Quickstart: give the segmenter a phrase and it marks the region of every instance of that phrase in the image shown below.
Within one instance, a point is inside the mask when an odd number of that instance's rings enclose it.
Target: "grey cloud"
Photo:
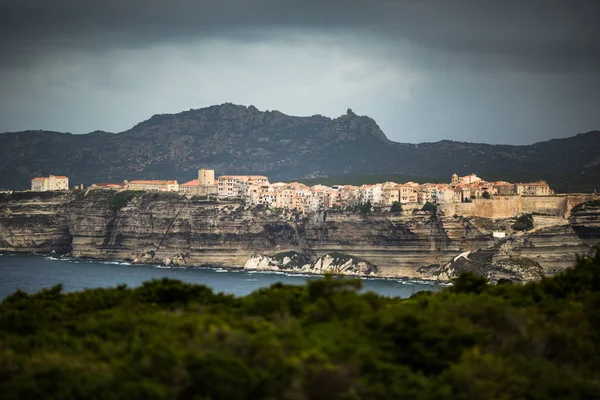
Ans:
[[[326,33],[335,31],[376,37],[393,47],[395,43],[406,41],[413,45],[467,59],[469,66],[477,68],[499,67],[542,70],[595,70],[600,68],[600,1],[573,1],[494,1],[490,0],[468,1],[338,0],[213,0],[191,1],[134,0],[126,1],[111,0],[99,1],[63,0],[47,1],[25,0],[2,0],[0,4],[0,48],[8,61],[31,60],[48,49],[67,46],[91,49],[137,46],[172,40],[224,37],[236,40],[254,40],[281,35],[281,31],[299,29]]]
[[[155,113],[176,112],[230,101],[297,115],[321,114],[336,117],[350,107],[357,113],[373,117],[392,140],[414,142],[448,139],[502,143],[527,143],[600,128],[600,77],[600,1],[532,0],[527,1],[457,0],[217,0],[209,1],[119,0],[91,1],[75,0],[0,0],[0,130],[50,129],[83,133],[98,129],[122,131]]]

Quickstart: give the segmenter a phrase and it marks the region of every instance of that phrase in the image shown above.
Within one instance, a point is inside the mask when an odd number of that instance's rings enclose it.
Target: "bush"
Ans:
[[[434,204],[430,202],[427,202],[423,205],[422,210],[422,211],[426,211],[435,214],[437,213],[437,206]]]
[[[117,192],[111,200],[110,205],[111,210],[116,212],[128,204],[130,200],[134,199],[134,198],[142,196],[146,192],[142,191],[133,191],[127,190],[125,191]]]
[[[391,206],[390,211],[392,213],[401,213],[403,210],[402,205],[400,202],[396,201],[394,201]]]
[[[528,230],[532,229],[534,225],[533,218],[531,214],[524,214],[517,218],[515,224],[511,227],[515,230],[521,231]]]
[[[370,213],[372,210],[372,205],[370,201],[365,202],[367,203],[362,203],[358,205],[358,211],[359,213],[364,215]]]
[[[491,199],[491,194],[489,192],[485,191],[482,194],[482,198],[485,199]]]

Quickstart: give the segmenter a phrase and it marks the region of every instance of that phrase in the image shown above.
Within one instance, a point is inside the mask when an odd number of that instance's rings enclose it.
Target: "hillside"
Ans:
[[[156,115],[126,131],[116,134],[98,131],[83,135],[43,131],[27,131],[0,134],[0,188],[28,188],[31,177],[51,174],[69,175],[72,184],[145,178],[173,178],[183,181],[193,178],[200,166],[214,168],[218,174],[235,173],[254,173],[267,175],[273,180],[305,179],[335,177],[347,181],[357,176],[409,176],[424,180],[448,176],[454,172],[461,174],[474,172],[490,180],[501,179],[517,181],[544,179],[559,190],[593,191],[600,178],[600,131],[594,131],[564,139],[557,139],[525,146],[491,145],[448,141],[414,144],[390,142],[372,118],[356,115],[350,109],[346,114],[334,119],[318,115],[307,117],[288,116],[277,111],[260,111],[254,107],[224,104],[175,114]]]

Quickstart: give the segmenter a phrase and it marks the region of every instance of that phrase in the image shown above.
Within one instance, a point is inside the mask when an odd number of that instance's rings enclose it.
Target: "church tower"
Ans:
[[[457,174],[455,172],[452,176],[451,182],[453,186],[454,185],[458,184],[459,180],[459,178]]]

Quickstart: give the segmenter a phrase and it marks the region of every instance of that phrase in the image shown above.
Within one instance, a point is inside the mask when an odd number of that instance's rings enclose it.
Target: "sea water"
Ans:
[[[195,267],[171,267],[152,265],[133,265],[127,262],[113,261],[83,260],[57,256],[0,254],[0,300],[20,289],[29,293],[34,293],[44,288],[48,288],[61,283],[65,292],[80,291],[89,288],[115,287],[122,284],[135,288],[146,281],[165,277],[191,283],[205,285],[218,292],[242,296],[278,282],[300,286],[310,280],[323,278],[315,275],[301,275],[278,272],[246,271],[242,269]],[[374,278],[365,278],[363,282],[363,291],[371,291],[385,296],[406,298],[420,291],[428,290],[433,291],[439,290],[442,286],[431,283],[407,280]]]

